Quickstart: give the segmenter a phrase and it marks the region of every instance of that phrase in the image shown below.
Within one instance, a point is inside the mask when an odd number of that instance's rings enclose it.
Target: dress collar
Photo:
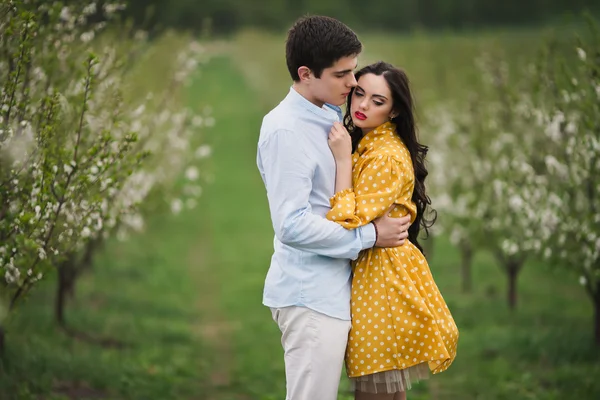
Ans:
[[[386,122],[374,129],[369,132],[364,136],[361,139],[358,146],[358,151],[361,155],[365,151],[373,147],[375,139],[386,135],[390,135],[395,136],[396,126],[392,121],[386,121]]]

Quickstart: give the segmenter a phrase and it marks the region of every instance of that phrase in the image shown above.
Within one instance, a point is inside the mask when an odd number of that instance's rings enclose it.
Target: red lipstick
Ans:
[[[362,113],[357,111],[357,112],[354,113],[355,118],[359,120],[365,120],[367,118],[365,114]]]

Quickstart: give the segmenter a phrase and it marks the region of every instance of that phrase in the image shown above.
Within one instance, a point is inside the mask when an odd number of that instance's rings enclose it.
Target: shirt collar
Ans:
[[[320,117],[325,118],[333,122],[341,120],[341,108],[337,106],[329,104],[325,104],[323,108],[317,106],[308,100],[299,93],[292,87],[290,87],[290,91],[286,97],[286,101],[287,101],[294,105],[302,108],[315,114]]]

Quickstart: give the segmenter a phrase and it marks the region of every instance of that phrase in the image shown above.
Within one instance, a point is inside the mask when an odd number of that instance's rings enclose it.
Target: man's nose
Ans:
[[[357,83],[356,79],[353,73],[349,74],[350,78],[349,79],[348,86],[350,87],[354,87],[358,84]]]

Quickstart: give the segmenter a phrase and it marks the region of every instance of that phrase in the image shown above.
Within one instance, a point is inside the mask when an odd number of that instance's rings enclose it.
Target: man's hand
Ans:
[[[377,247],[397,247],[403,245],[408,237],[408,230],[410,226],[410,215],[399,218],[394,218],[389,216],[389,212],[394,206],[384,214],[385,215],[373,221],[376,226],[378,235],[375,245]]]

